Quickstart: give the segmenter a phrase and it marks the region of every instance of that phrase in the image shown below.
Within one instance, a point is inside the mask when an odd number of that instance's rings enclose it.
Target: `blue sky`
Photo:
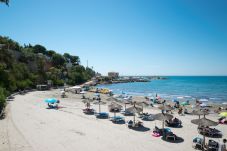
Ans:
[[[63,0],[11,0],[9,8],[1,3],[0,8],[0,35],[7,36],[17,41],[21,44],[42,44],[48,49],[54,50],[60,53],[66,52],[80,56],[82,64],[86,65],[86,60],[89,60],[89,66],[93,66],[96,71],[105,74],[109,71],[118,71],[122,75],[227,75],[227,0],[175,0],[173,1],[167,0]]]

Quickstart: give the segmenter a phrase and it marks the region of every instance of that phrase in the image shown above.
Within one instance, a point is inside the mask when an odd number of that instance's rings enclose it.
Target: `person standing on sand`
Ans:
[[[227,140],[225,139],[223,139],[223,143],[221,145],[221,151],[227,151],[226,148],[226,144]]]

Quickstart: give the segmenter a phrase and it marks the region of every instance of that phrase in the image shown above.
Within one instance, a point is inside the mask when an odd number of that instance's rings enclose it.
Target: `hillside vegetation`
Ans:
[[[46,84],[48,80],[51,80],[54,86],[63,86],[65,82],[70,85],[74,85],[83,83],[92,78],[96,74],[91,68],[85,67],[80,64],[80,59],[78,56],[74,56],[67,53],[65,53],[62,55],[58,53],[53,50],[47,50],[44,46],[40,45],[30,45],[30,44],[22,46],[17,42],[7,37],[0,36],[0,111],[2,110],[5,104],[5,97],[11,93],[16,91],[25,89],[34,88],[38,84]]]

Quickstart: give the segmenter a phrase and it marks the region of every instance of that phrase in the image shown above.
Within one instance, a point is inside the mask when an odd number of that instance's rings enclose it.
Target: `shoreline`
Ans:
[[[193,150],[192,145],[192,139],[198,135],[197,126],[191,123],[190,120],[198,118],[197,116],[191,115],[180,116],[175,112],[172,114],[183,121],[183,128],[170,128],[175,134],[183,139],[183,142],[179,143],[170,143],[158,138],[152,136],[152,131],[155,126],[161,127],[161,121],[143,121],[145,126],[149,130],[142,132],[128,129],[125,124],[114,124],[107,119],[96,119],[94,115],[87,115],[83,114],[82,110],[85,106],[81,98],[83,94],[78,94],[66,93],[67,98],[60,98],[61,90],[59,89],[55,89],[48,91],[37,91],[29,92],[24,95],[16,95],[13,101],[8,102],[7,108],[9,108],[6,119],[0,120],[0,131],[2,131],[0,139],[0,151],[14,151],[18,150],[25,151],[55,150],[62,151],[72,151],[76,149],[78,150],[89,151],[92,149],[94,151],[106,150],[113,151],[123,151],[127,150],[138,151],[136,150],[146,151],[152,148],[156,151],[163,151],[167,150],[172,151],[189,151]],[[47,105],[43,100],[47,98],[55,98],[60,99],[59,110],[47,109]],[[108,112],[108,100],[109,96],[101,94],[102,99],[106,104],[101,105],[101,111]],[[160,113],[159,109],[152,107],[146,107],[143,111],[153,114]],[[227,137],[227,129],[226,125],[218,125],[216,128],[222,131],[224,139]],[[217,114],[209,114],[208,118],[216,121],[218,117]],[[88,92],[84,96],[92,98],[95,94]],[[99,108],[97,104],[92,104],[92,108],[96,110]],[[125,116],[125,120],[130,120],[134,117],[129,116]],[[136,97],[133,99],[144,99],[144,97]],[[219,142],[222,140],[214,138],[214,140]],[[136,115],[136,120],[142,120],[137,117]],[[115,114],[109,113],[111,117]],[[121,115],[118,112],[117,115]]]
[[[100,88],[112,90],[116,95],[122,95],[122,91],[123,92],[130,96],[134,96],[151,97],[155,97],[155,93],[156,94],[162,98],[171,101],[169,100],[177,99],[177,97],[183,97],[183,99],[178,99],[180,100],[187,101],[187,100],[191,101],[191,100],[195,101],[197,99],[203,99],[205,98],[209,100],[209,101],[205,103],[220,104],[227,103],[227,98],[225,99],[213,97],[208,97],[194,96],[189,94],[184,95],[176,94],[171,94],[152,92],[133,92],[125,91],[124,92],[123,87],[121,91],[120,88],[114,91],[109,87],[110,85],[127,84],[133,84],[131,83],[115,83],[111,84],[99,84],[94,87],[100,89]],[[134,82],[137,83],[148,83],[146,82]]]

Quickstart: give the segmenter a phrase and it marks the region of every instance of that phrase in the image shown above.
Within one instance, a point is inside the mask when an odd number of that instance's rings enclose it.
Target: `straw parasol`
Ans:
[[[157,120],[161,121],[163,122],[162,126],[164,131],[164,122],[165,120],[169,120],[173,118],[173,115],[166,113],[159,113],[154,115],[154,119]]]
[[[90,108],[90,104],[93,100],[88,98],[84,100],[81,102],[85,103],[87,108]]]
[[[135,124],[135,113],[138,113],[142,111],[142,108],[134,106],[129,108],[128,108],[125,110],[134,114],[134,119],[133,120]]]
[[[159,109],[165,111],[169,111],[174,110],[172,109],[174,108],[169,105],[162,105],[158,107]]]
[[[99,114],[101,111],[101,106],[99,105],[104,104],[105,104],[107,103],[100,100],[96,101],[95,100],[94,104],[98,104],[99,106]]]
[[[217,126],[218,124],[218,123],[211,120],[204,118],[200,118],[202,119],[195,119],[191,121],[192,123],[197,125],[206,127],[209,126]]]
[[[120,110],[121,110],[122,106],[114,102],[113,102],[109,105],[108,106],[109,110],[113,112],[114,112],[114,118],[116,116],[116,112]]]
[[[193,110],[192,113],[194,115],[198,115],[200,120],[200,116],[203,115],[205,119],[205,115],[208,115],[210,113],[208,111],[204,110]]]
[[[212,126],[217,126],[218,124],[218,123],[211,120],[207,119],[204,117],[205,118],[191,120],[191,123],[195,124],[195,125],[207,127]],[[203,135],[203,149],[204,151],[205,141],[205,135]]]
[[[133,106],[137,105],[141,106],[142,110],[143,113],[143,109],[145,105],[146,106],[150,104],[148,101],[142,100],[136,100],[131,102],[135,105]]]

